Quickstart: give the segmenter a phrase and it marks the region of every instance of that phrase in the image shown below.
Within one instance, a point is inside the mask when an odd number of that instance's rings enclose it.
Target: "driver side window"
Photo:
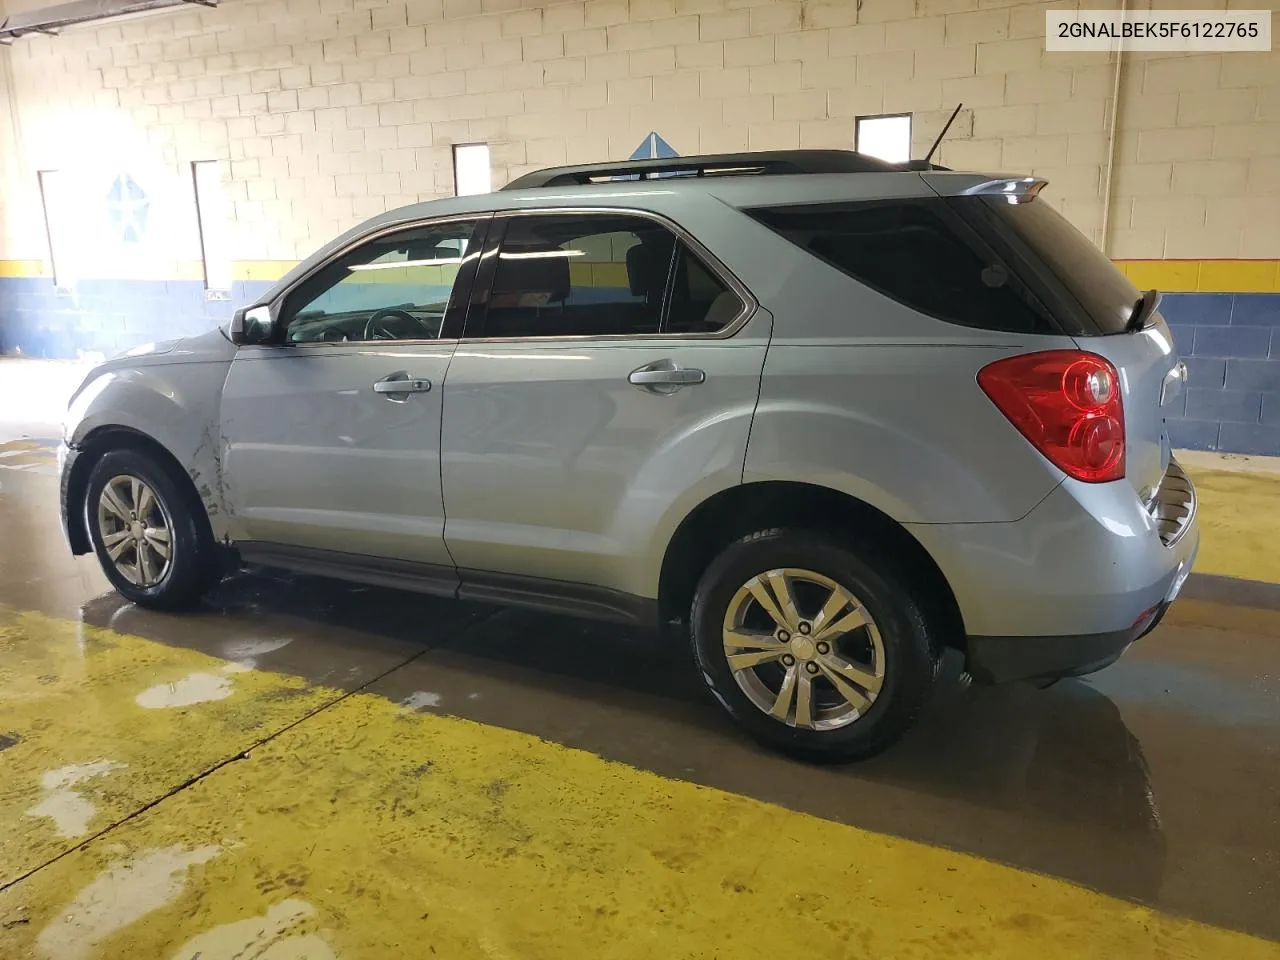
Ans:
[[[359,246],[321,268],[288,296],[282,312],[287,343],[421,340],[439,338],[451,302],[457,295],[456,282],[478,222],[462,221],[412,228],[382,235]]]

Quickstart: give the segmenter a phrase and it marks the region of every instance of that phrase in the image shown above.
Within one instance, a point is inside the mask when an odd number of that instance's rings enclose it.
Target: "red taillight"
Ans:
[[[979,385],[1011,423],[1052,463],[1073,478],[1088,482],[1107,482],[1123,478],[1125,471],[1125,433],[1119,378],[1114,366],[1102,356],[1080,351],[1056,350],[1015,356],[989,364],[978,373]]]

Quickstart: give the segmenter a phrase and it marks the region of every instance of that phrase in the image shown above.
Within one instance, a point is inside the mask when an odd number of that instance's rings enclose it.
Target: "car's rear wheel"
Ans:
[[[695,656],[709,689],[746,732],[770,746],[811,761],[845,761],[866,758],[890,746],[909,728],[927,699],[937,673],[938,649],[926,609],[890,557],[872,559],[867,550],[845,546],[802,530],[766,530],[749,535],[726,548],[706,570],[695,595],[692,612],[692,638]]]
[[[159,608],[173,608],[189,605],[206,592],[217,572],[213,540],[192,496],[166,466],[137,449],[121,449],[105,453],[92,468],[87,487],[86,523],[94,550],[108,579],[120,594],[137,604]]]

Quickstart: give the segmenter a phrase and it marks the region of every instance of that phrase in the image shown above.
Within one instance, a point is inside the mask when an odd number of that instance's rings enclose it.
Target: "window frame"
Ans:
[[[551,207],[495,211],[472,288],[461,339],[465,343],[512,343],[617,341],[718,340],[731,338],[739,332],[758,309],[759,303],[749,289],[717,258],[685,229],[670,219],[654,212],[626,207]],[[676,240],[672,261],[682,245],[701,260],[706,268],[738,298],[740,307],[734,318],[718,331],[706,333],[668,332],[661,330],[668,316],[674,272],[669,268],[661,311],[660,330],[652,333],[614,334],[537,335],[515,337],[491,337],[483,335],[489,296],[495,276],[500,247],[512,218],[530,216],[633,216],[653,222],[670,231]]]
[[[269,301],[274,329],[271,341],[262,346],[282,346],[291,349],[318,349],[367,348],[369,344],[394,345],[425,345],[456,344],[460,338],[474,290],[478,264],[484,252],[494,215],[488,210],[438,217],[412,218],[388,223],[354,238],[335,250],[303,275],[298,277]],[[286,339],[288,323],[284,316],[288,300],[306,284],[360,247],[394,233],[474,220],[474,227],[455,282],[460,294],[458,298],[451,297],[442,325],[440,337],[396,340],[348,341],[311,341],[291,342]]]

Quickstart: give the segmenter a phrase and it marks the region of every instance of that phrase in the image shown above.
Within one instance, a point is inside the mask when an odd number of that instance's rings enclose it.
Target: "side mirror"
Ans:
[[[271,341],[274,328],[274,321],[269,307],[264,305],[238,309],[233,316],[228,331],[230,340],[237,345],[261,344]]]

